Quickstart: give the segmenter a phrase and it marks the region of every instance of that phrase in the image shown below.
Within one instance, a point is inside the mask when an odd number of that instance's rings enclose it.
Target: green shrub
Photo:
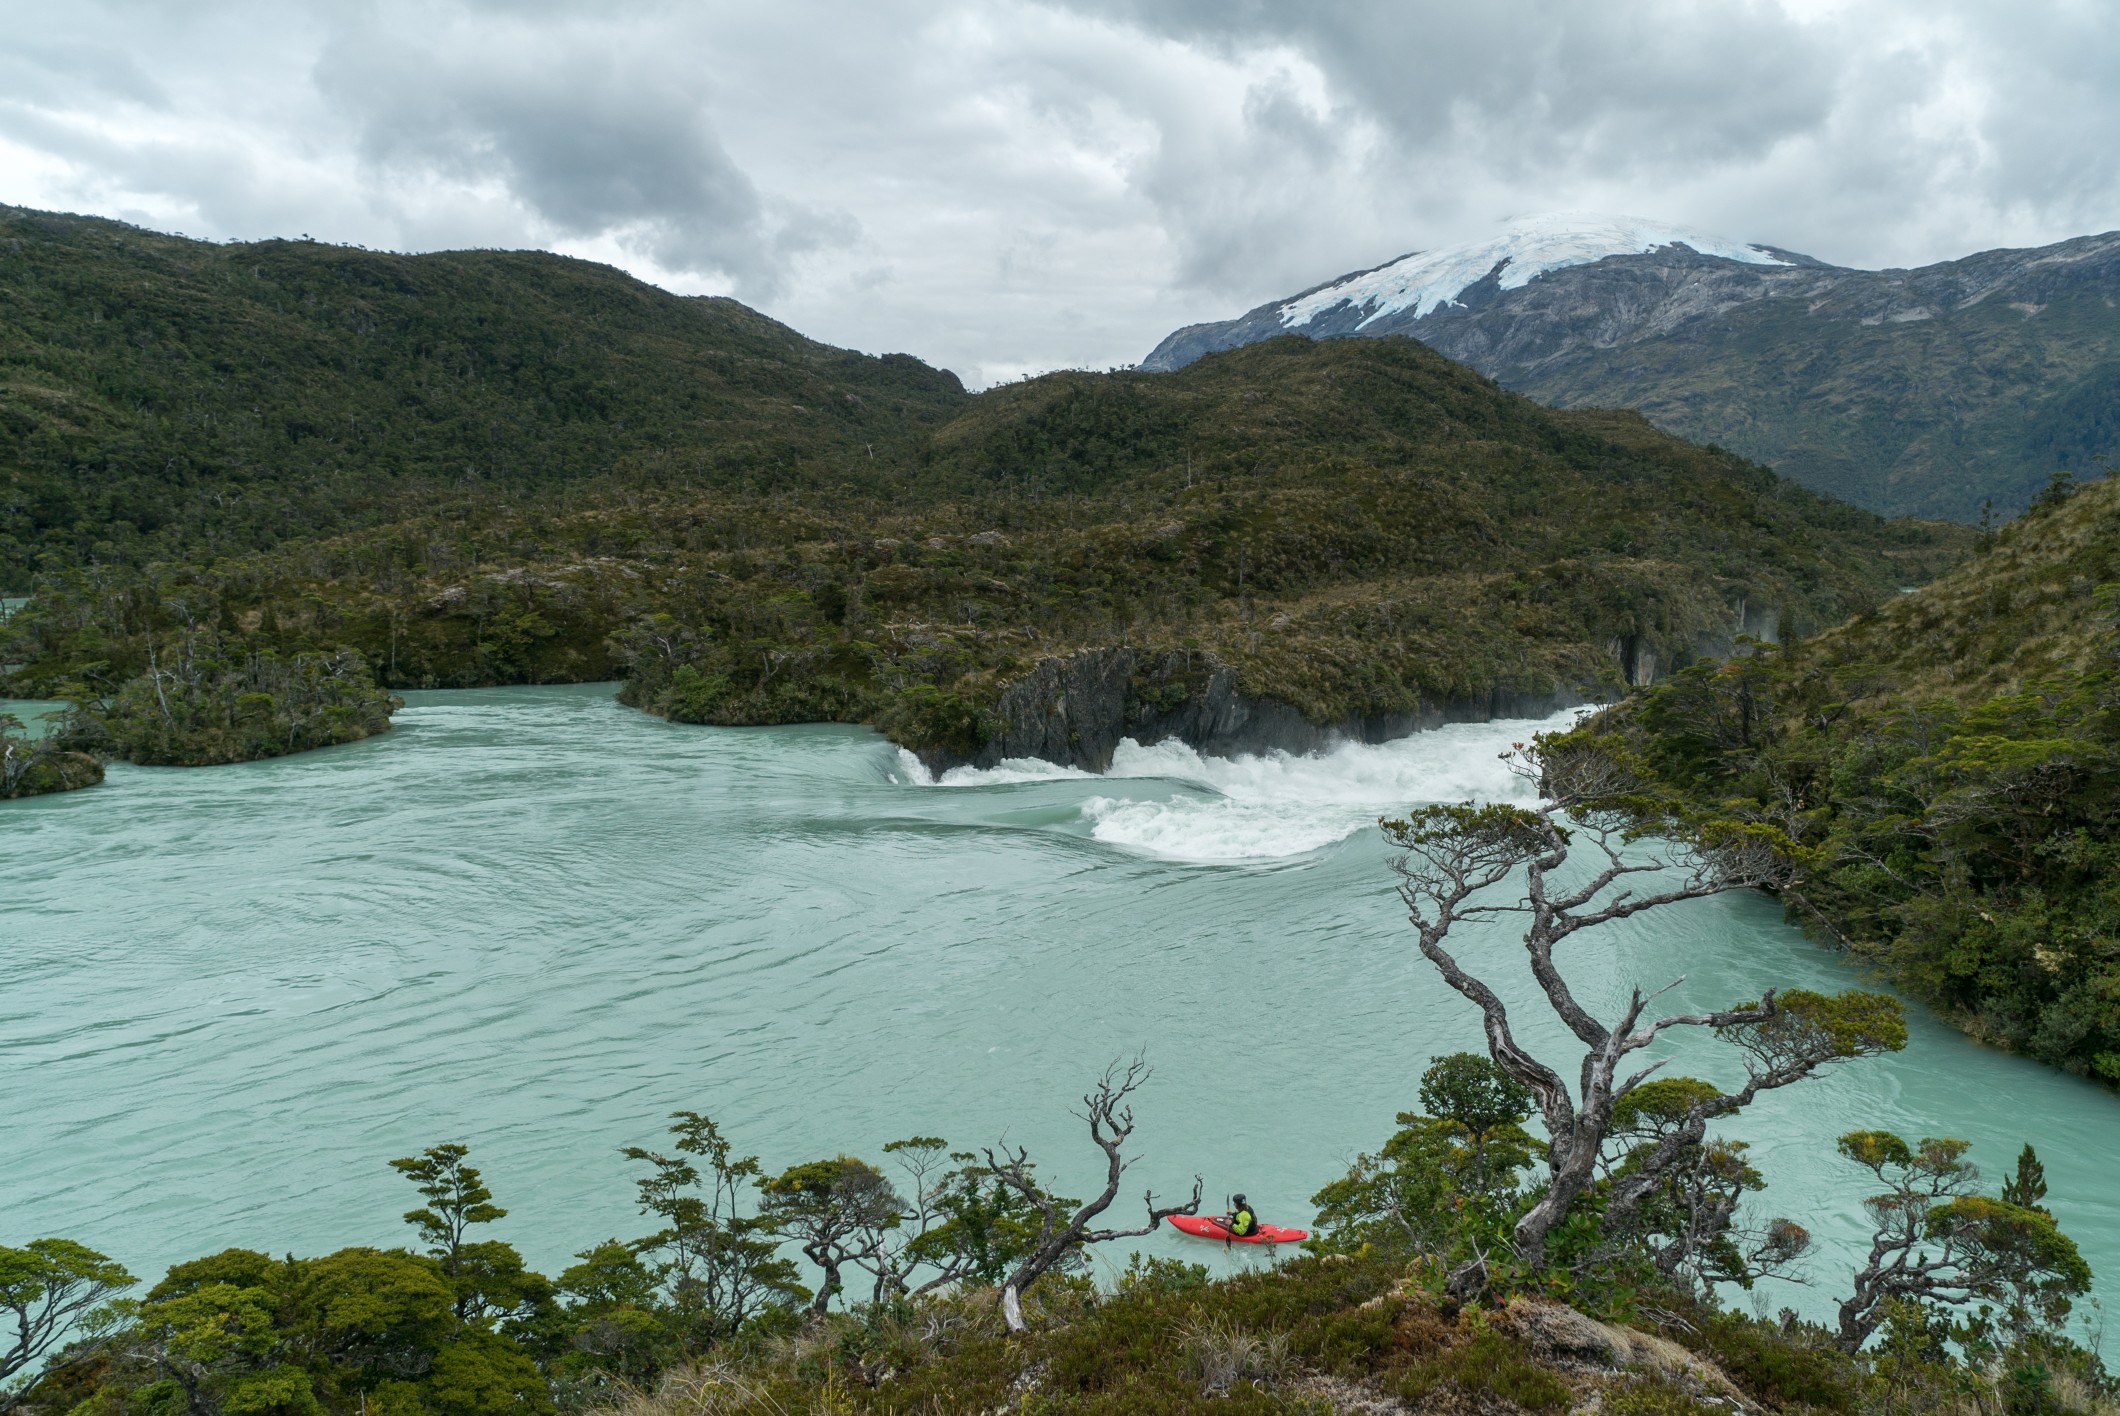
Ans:
[[[918,753],[936,752],[959,758],[971,758],[984,746],[990,731],[990,719],[985,709],[974,699],[927,684],[919,684],[903,690],[885,702],[878,725],[896,741]]]
[[[1679,1329],[1670,1334],[1700,1354],[1713,1360],[1738,1386],[1762,1402],[1777,1407],[1806,1407],[1835,1412],[1854,1412],[1861,1397],[1860,1373],[1821,1329],[1798,1325],[1787,1328],[1732,1312],[1698,1314],[1691,1330]]]
[[[1643,1374],[1604,1392],[1601,1401],[1602,1416],[1707,1416],[1708,1412],[1719,1416],[1728,1409],[1722,1404],[1702,1401],[1684,1386],[1659,1374]]]
[[[732,682],[726,674],[716,673],[703,674],[691,664],[681,664],[673,672],[669,686],[660,697],[656,706],[663,715],[676,722],[707,723],[715,721],[717,714],[731,696]]]
[[[1393,1378],[1392,1387],[1401,1398],[1419,1403],[1446,1386],[1471,1397],[1492,1396],[1529,1412],[1564,1412],[1574,1401],[1573,1389],[1549,1368],[1538,1364],[1508,1339],[1493,1331],[1481,1331],[1469,1341],[1419,1361]]]

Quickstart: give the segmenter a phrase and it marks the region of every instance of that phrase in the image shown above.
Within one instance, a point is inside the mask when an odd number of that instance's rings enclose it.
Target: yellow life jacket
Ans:
[[[1256,1232],[1258,1224],[1255,1214],[1249,1206],[1244,1206],[1235,1211],[1228,1223],[1231,1234],[1238,1237],[1248,1237]]]

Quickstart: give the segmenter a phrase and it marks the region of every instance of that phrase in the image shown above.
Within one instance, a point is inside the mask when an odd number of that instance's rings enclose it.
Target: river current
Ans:
[[[1430,1055],[1480,1046],[1475,1016],[1412,948],[1374,817],[1418,801],[1521,796],[1496,754],[1540,723],[1461,726],[1317,757],[1204,760],[1178,745],[1126,749],[1105,778],[1031,764],[933,780],[872,732],[832,726],[728,730],[673,726],[624,709],[594,686],[410,694],[393,733],[278,761],[202,770],[112,767],[104,787],[0,807],[0,1244],[65,1233],[152,1275],[169,1262],[236,1245],[287,1253],[412,1240],[397,1218],[415,1197],[386,1162],[442,1140],[465,1141],[509,1215],[492,1229],[550,1272],[594,1240],[646,1232],[618,1146],[658,1143],[669,1111],[704,1110],[770,1169],[920,1133],[1026,1145],[1065,1191],[1084,1194],[1100,1166],[1069,1107],[1110,1060],[1144,1052],[1155,1074],[1138,1099],[1137,1163],[1110,1217],[1134,1223],[1141,1190],[1247,1192],[1267,1220],[1304,1223],[1310,1194],[1390,1133]],[[1908,1050],[1765,1098],[1738,1125],[1770,1183],[1759,1210],[1796,1217],[1820,1239],[1809,1288],[1764,1296],[1824,1313],[1862,1237],[1862,1173],[1835,1157],[1832,1138],[1856,1126],[1964,1136],[1998,1179],[2028,1139],[2046,1162],[2052,1209],[2086,1250],[2108,1300],[2120,1285],[2120,1100],[2084,1083],[1977,1045],[1915,1009]],[[1567,969],[1598,1002],[1684,975],[1673,1007],[1725,1005],[1779,984],[1834,989],[1867,982],[1846,961],[1805,941],[1765,898],[1732,896],[1676,908],[1578,941]],[[1527,1034],[1558,1048],[1507,937],[1462,941],[1505,987]],[[1726,1083],[1739,1074],[1729,1049],[1694,1040],[1677,1047],[1682,1068]],[[1143,1247],[1220,1262],[1220,1250],[1165,1233]]]

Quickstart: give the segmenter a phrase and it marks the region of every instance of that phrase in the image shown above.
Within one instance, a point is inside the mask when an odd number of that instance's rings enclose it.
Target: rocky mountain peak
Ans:
[[[1551,271],[1598,262],[1616,256],[1641,255],[1671,247],[1685,247],[1697,255],[1749,265],[1783,266],[1816,262],[1662,222],[1624,216],[1567,211],[1521,217],[1493,238],[1405,255],[1391,262],[1317,287],[1277,307],[1281,325],[1294,330],[1343,305],[1359,315],[1357,329],[1397,313],[1418,320],[1448,305],[1456,305],[1467,291],[1491,278],[1499,291],[1519,289]]]

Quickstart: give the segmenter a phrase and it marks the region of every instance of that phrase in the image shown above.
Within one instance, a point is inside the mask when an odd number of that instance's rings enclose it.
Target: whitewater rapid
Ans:
[[[1130,738],[1121,742],[1109,772],[1099,775],[1034,759],[1009,759],[989,769],[958,767],[934,775],[902,748],[894,781],[935,788],[1003,788],[1043,782],[1097,782],[1107,789],[1080,802],[1079,816],[1094,840],[1168,861],[1205,864],[1276,860],[1309,854],[1339,842],[1374,824],[1378,817],[1421,803],[1467,800],[1530,803],[1536,795],[1508,759],[1516,745],[1572,725],[1584,710],[1571,709],[1549,717],[1450,725],[1380,744],[1348,743],[1310,756],[1281,752],[1225,758],[1204,756],[1176,739],[1145,746]]]

